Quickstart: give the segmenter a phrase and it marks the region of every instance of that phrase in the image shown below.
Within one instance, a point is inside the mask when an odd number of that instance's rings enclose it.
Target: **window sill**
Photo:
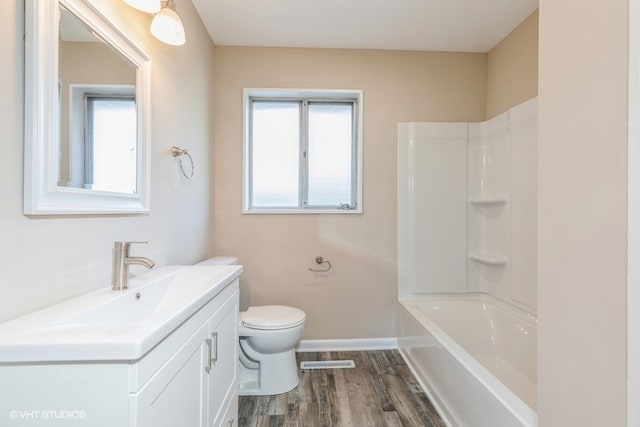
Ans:
[[[243,209],[242,214],[247,214],[251,215],[255,214],[259,215],[269,214],[302,215],[314,214],[317,215],[328,214],[333,215],[335,214],[344,215],[363,214],[363,210],[359,208],[351,210],[341,209],[250,209],[252,210]]]

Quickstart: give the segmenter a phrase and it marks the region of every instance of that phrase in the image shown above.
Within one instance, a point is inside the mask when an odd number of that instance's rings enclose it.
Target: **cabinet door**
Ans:
[[[212,357],[212,367],[209,374],[208,383],[208,426],[227,426],[225,411],[231,402],[237,395],[238,331],[238,318],[239,312],[237,291],[214,315],[210,321],[210,336],[213,340]],[[237,414],[230,414],[233,420]]]
[[[232,398],[224,413],[221,418],[220,427],[238,427],[238,398],[237,393]]]
[[[133,426],[138,427],[204,427],[206,418],[206,407],[204,403],[207,375],[205,370],[208,366],[208,359],[209,351],[206,341],[208,337],[209,325],[205,323],[175,354],[153,377],[137,394],[132,395],[132,411],[134,415]]]

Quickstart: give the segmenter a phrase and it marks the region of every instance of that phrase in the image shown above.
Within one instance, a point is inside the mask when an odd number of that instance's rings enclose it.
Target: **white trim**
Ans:
[[[640,265],[638,261],[640,257],[640,50],[640,30],[636,24],[640,21],[640,0],[629,0],[629,46],[628,61],[629,65],[628,88],[628,210],[627,237],[627,426],[640,426]]]
[[[151,59],[117,27],[101,14],[92,0],[27,0],[25,7],[25,63],[24,184],[23,214],[29,215],[74,214],[103,214],[148,213],[150,209],[150,132]],[[136,68],[136,103],[138,107],[138,130],[137,194],[130,194],[82,189],[58,186],[59,171],[58,152],[59,117],[58,86],[58,39],[59,5],[63,6],[89,27],[97,36],[103,40]]]
[[[353,339],[334,339],[312,340],[302,340],[296,350],[299,352],[315,352],[338,351],[354,351],[387,350],[398,349],[397,337],[389,337],[387,338]]]
[[[242,213],[251,215],[254,214],[260,215],[277,214],[301,215],[308,214],[362,214],[363,210],[358,208],[354,209],[309,209],[301,208],[283,209],[279,208],[277,209],[255,208],[250,210],[243,207]]]

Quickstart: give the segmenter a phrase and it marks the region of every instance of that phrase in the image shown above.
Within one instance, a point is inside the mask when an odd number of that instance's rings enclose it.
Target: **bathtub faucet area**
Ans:
[[[112,289],[118,291],[128,289],[128,267],[133,264],[142,265],[150,269],[155,265],[154,262],[147,258],[143,257],[133,257],[129,256],[130,244],[145,243],[148,242],[138,242],[118,241],[114,243],[113,256]]]

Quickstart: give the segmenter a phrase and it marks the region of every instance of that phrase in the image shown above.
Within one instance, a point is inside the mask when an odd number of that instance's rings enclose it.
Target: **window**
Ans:
[[[245,89],[244,213],[361,213],[361,145],[362,91],[306,91]]]
[[[68,168],[68,176],[61,170],[60,185],[69,187],[86,188],[101,191],[134,194],[138,193],[137,174],[138,147],[137,110],[134,85],[99,85],[71,84],[69,94],[69,118],[68,125],[61,136],[61,140],[67,144]]]

